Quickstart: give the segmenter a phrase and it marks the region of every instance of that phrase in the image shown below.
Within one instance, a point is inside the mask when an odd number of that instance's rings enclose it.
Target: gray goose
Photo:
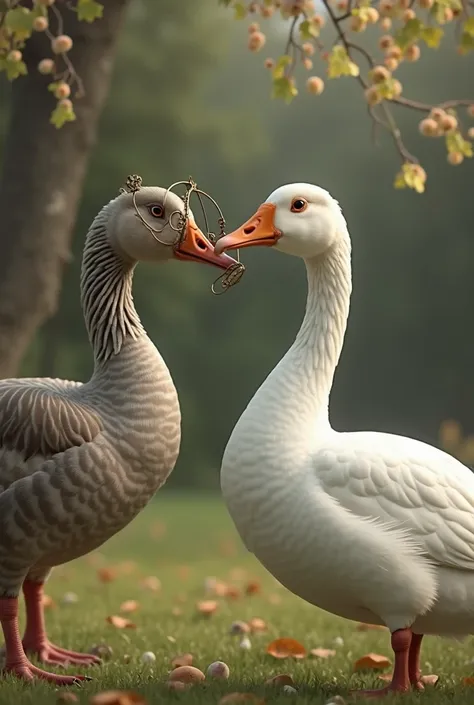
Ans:
[[[74,663],[87,666],[100,660],[96,657],[67,650],[52,644],[46,636],[42,603],[43,586],[53,567],[89,553],[127,525],[140,512],[172,472],[179,453],[181,416],[177,393],[166,364],[142,326],[132,299],[132,276],[138,260],[159,263],[173,258],[205,262],[227,270],[236,263],[230,256],[214,254],[214,248],[196,224],[186,202],[174,193],[159,187],[142,187],[123,192],[100,211],[89,229],[84,248],[81,277],[81,301],[95,364],[91,379],[86,383],[44,378],[7,379],[0,381],[0,618],[5,644],[5,670],[28,682],[38,677],[62,685],[76,683],[86,677],[51,674],[32,665],[25,654],[34,653],[41,661],[52,664]],[[27,621],[23,640],[18,627],[18,597],[22,588],[25,600]]]

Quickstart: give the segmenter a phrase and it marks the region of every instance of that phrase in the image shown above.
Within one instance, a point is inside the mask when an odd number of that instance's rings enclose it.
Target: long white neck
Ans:
[[[343,236],[330,251],[319,257],[306,261],[308,284],[308,294],[305,316],[297,336],[292,346],[258,391],[241,419],[246,434],[258,428],[262,446],[271,445],[305,448],[321,432],[329,428],[328,405],[334,374],[342,348],[349,310],[351,286],[350,241],[348,236]]]

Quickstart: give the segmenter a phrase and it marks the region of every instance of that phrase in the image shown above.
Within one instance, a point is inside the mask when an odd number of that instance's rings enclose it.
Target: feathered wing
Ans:
[[[410,542],[418,545],[427,558],[435,565],[463,570],[474,570],[474,473],[451,456],[433,447],[415,440],[388,434],[361,432],[335,435],[313,458],[315,472],[323,490],[349,512],[364,519],[375,519],[374,532],[378,525],[404,532]]]
[[[81,445],[94,439],[103,427],[100,417],[81,400],[74,398],[74,393],[83,385],[79,383],[53,379],[23,379],[4,380],[0,384],[0,491],[7,489],[12,482],[39,469],[45,460],[72,447]]]

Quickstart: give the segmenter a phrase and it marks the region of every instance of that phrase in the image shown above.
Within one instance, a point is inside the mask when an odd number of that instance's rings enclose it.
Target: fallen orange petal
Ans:
[[[178,566],[177,570],[179,578],[183,580],[187,580],[189,577],[191,572],[189,567],[185,565],[181,565],[183,566]]]
[[[294,682],[292,677],[288,674],[280,674],[268,679],[265,683],[265,685],[280,686],[286,686],[284,685],[294,686]]]
[[[360,658],[355,662],[354,667],[354,671],[371,670],[382,670],[390,666],[392,662],[387,657],[379,654],[373,653],[369,653]]]
[[[100,581],[104,583],[108,583],[113,581],[116,579],[117,575],[115,570],[110,568],[102,568],[97,571],[97,575]]]
[[[378,625],[367,623],[358,623],[356,627],[357,632],[358,631],[380,630],[386,630],[387,628],[383,625]]]
[[[225,539],[220,542],[219,547],[221,554],[227,557],[232,556],[236,554],[236,545],[234,539]]]
[[[212,591],[216,596],[221,597],[222,597],[226,596],[228,589],[228,585],[225,583],[221,581],[216,581],[212,587]]]
[[[253,595],[257,594],[261,591],[261,587],[259,582],[257,581],[251,581],[246,585],[245,590],[246,595]]]
[[[229,575],[230,579],[234,581],[240,581],[244,580],[247,574],[246,570],[240,567],[235,567],[230,570]]]
[[[128,619],[117,615],[107,616],[106,621],[117,628],[121,629],[126,628],[136,628],[136,625]]]
[[[276,605],[281,604],[281,600],[282,601],[280,596],[276,594],[270,594],[268,598],[269,601],[272,605]]]
[[[204,616],[209,616],[215,613],[218,608],[218,603],[213,600],[205,600],[197,603],[197,610]]]
[[[141,585],[144,587],[153,591],[159,591],[161,587],[161,581],[155,576],[148,576],[141,581]]]
[[[291,657],[299,659],[306,657],[306,649],[301,643],[291,638],[281,638],[273,641],[268,645],[266,651],[269,654],[275,658],[281,659]]]
[[[262,619],[258,617],[253,617],[248,623],[248,624],[252,632],[262,632],[267,630],[267,626],[263,619]]]
[[[393,673],[384,673],[386,674],[381,674],[377,676],[378,679],[387,682],[391,682],[393,677]]]
[[[233,692],[225,695],[219,700],[218,705],[236,705],[240,703],[248,703],[250,702],[254,705],[263,705],[265,701],[252,693]]]
[[[423,684],[428,685],[434,686],[438,683],[439,679],[439,676],[435,674],[427,674],[421,676],[420,679]]]
[[[178,681],[184,683],[197,683],[205,680],[205,676],[203,672],[196,668],[190,665],[183,665],[176,668],[169,674],[168,678],[168,682]]]
[[[146,705],[146,701],[143,696],[131,691],[111,690],[109,691],[104,691],[93,696],[89,700],[90,705]]]
[[[474,685],[474,677],[465,677],[462,679],[462,683],[465,685],[470,685],[468,686]]]
[[[331,649],[321,648],[315,648],[310,650],[310,654],[312,657],[325,659],[336,655],[336,651]]]
[[[237,599],[239,598],[241,593],[239,589],[239,588],[233,585],[228,585],[226,591],[225,596],[229,599]]]
[[[121,612],[128,613],[135,612],[139,607],[139,603],[135,600],[126,600],[121,604],[120,609]]]
[[[171,664],[174,669],[183,666],[191,666],[193,661],[193,655],[190,653],[184,653],[175,657],[171,662]]]

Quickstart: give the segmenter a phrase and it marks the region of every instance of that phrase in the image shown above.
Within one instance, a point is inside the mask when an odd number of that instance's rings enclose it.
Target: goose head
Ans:
[[[237,229],[221,238],[216,245],[215,252],[220,254],[227,250],[252,246],[271,246],[280,251],[306,259],[317,257],[329,249],[342,237],[347,236],[346,224],[338,203],[327,191],[320,187],[304,183],[295,183],[278,187],[247,221]]]
[[[135,194],[135,200],[131,193],[122,193],[109,204],[108,236],[113,248],[126,260],[158,263],[174,258],[180,260],[199,261],[225,269],[236,263],[233,258],[223,253],[216,254],[213,245],[197,225],[190,209],[185,223],[185,206],[183,201],[177,194],[160,187],[141,187]]]

